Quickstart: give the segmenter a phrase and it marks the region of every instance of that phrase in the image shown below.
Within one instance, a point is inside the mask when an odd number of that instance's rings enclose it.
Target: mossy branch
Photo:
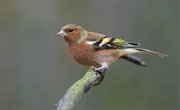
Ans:
[[[56,110],[71,110],[74,105],[79,101],[82,95],[86,93],[94,86],[99,85],[102,81],[104,77],[104,73],[105,71],[101,74],[100,75],[97,71],[96,73],[91,67],[86,73],[83,78],[82,78],[73,84],[68,90],[65,94],[62,99],[60,99],[58,103],[56,105]]]

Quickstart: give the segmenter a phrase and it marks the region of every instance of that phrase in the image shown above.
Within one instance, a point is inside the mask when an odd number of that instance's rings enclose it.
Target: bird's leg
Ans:
[[[94,67],[93,70],[101,75],[103,75],[107,69],[108,68],[101,66],[103,67],[98,68]]]
[[[109,65],[107,62],[103,62],[102,64],[101,62],[101,67],[97,68],[98,67],[93,67],[94,71],[99,73],[100,74],[104,74],[107,69],[108,69]]]
[[[89,89],[93,86],[97,86],[98,85],[103,81],[104,77],[105,73],[104,75],[105,69],[103,73],[102,71],[100,72],[95,69],[99,69],[97,67],[91,66],[90,65],[90,69],[94,71],[96,75],[100,76],[96,78],[96,80],[95,84],[92,85],[92,83],[87,84],[84,88],[84,92],[85,94],[88,90],[89,92]]]
[[[99,80],[98,83],[97,83],[93,86],[96,86],[100,84],[103,80],[104,78],[105,72],[107,69],[107,68],[102,66],[102,67],[99,68],[92,66],[92,68],[97,74],[98,72],[100,76],[98,80]]]

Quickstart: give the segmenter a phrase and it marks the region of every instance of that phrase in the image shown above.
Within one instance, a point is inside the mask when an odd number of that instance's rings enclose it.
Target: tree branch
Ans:
[[[68,90],[65,94],[62,99],[60,99],[58,103],[56,105],[56,110],[71,110],[74,105],[79,101],[82,95],[86,93],[94,86],[99,85],[102,81],[104,77],[104,74],[105,70],[104,72],[100,74],[101,73],[95,72],[91,67],[86,73],[83,78],[82,78],[73,84]]]

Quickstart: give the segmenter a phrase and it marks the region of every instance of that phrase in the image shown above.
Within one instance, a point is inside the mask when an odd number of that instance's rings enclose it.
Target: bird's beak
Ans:
[[[66,33],[62,30],[55,35],[59,36],[63,36],[61,37],[67,36],[67,33]]]

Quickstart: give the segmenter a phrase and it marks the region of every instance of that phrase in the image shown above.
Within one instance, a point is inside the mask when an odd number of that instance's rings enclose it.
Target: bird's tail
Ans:
[[[125,56],[119,57],[122,58],[135,64],[146,67],[148,65],[138,57],[137,57],[133,55],[129,55]]]
[[[166,54],[165,54],[158,52],[152,51],[147,49],[139,48],[129,48],[125,49],[126,52],[130,54],[137,53],[145,53],[159,56],[163,58],[164,57],[168,55]]]
[[[152,51],[147,49],[139,48],[134,48],[137,50],[141,52],[150,54],[159,56],[163,58],[163,57],[167,56],[167,54],[159,53],[161,52]]]

